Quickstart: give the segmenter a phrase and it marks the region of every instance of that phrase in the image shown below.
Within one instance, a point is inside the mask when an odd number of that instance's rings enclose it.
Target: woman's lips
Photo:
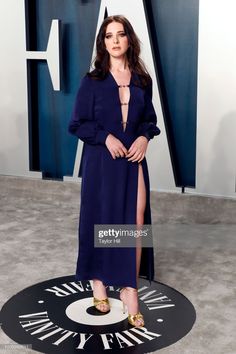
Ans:
[[[116,50],[120,50],[122,48],[118,47],[114,47],[111,49]]]

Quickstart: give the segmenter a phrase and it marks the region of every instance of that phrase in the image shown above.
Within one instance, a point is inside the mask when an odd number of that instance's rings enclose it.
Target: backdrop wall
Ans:
[[[147,156],[150,170],[151,189],[172,191],[184,188],[191,193],[235,197],[235,177],[236,101],[233,96],[236,91],[236,69],[234,65],[236,57],[236,45],[234,39],[236,32],[236,25],[233,18],[236,7],[233,0],[220,0],[190,1],[176,0],[174,5],[170,0],[142,1],[121,1],[107,0],[89,2],[70,0],[44,1],[0,0],[0,48],[1,52],[0,81],[0,173],[5,175],[26,176],[61,179],[70,176],[77,178],[82,146],[82,142],[67,134],[67,128],[76,92],[81,78],[88,69],[93,53],[96,32],[105,15],[121,13],[129,18],[142,43],[142,55],[153,78],[154,89],[153,100],[162,134],[157,138],[150,142]],[[46,61],[39,60],[27,61],[27,51],[46,51],[51,22],[55,17],[61,21],[61,76],[61,91],[54,91]]]

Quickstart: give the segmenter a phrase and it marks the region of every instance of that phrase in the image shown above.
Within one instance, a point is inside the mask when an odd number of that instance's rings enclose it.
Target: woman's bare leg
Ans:
[[[145,184],[144,180],[142,166],[139,162],[138,173],[138,184],[137,207],[137,212],[136,216],[137,230],[138,230],[140,225],[143,225],[144,221],[144,213],[146,205],[146,193]],[[121,297],[125,302],[127,304],[129,313],[134,315],[139,311],[138,296],[137,291],[130,291],[134,288],[126,287],[126,291],[122,291]],[[138,238],[136,245],[136,267],[137,289],[138,287],[138,281],[142,249],[141,244],[141,238]],[[138,319],[140,320],[136,320],[136,326],[142,325],[143,323],[142,319]]]
[[[138,185],[137,206],[137,212],[136,217],[137,229],[139,229],[139,224],[140,226],[144,224],[144,215],[146,204],[146,189],[144,180],[143,171],[141,163],[139,163],[138,176]],[[138,240],[137,238],[136,257],[136,271],[137,283],[138,285],[138,280],[140,267],[142,248],[141,243],[142,241],[140,237]]]

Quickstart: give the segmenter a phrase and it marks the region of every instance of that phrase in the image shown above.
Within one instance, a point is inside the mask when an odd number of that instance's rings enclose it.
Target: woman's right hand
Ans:
[[[121,141],[111,134],[109,134],[106,139],[105,144],[107,147],[113,158],[114,159],[116,159],[116,157],[125,157],[128,152],[128,151]]]

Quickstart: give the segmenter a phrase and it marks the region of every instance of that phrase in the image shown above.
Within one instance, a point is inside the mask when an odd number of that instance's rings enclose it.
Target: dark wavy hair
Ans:
[[[87,73],[91,78],[103,80],[107,75],[109,71],[110,65],[109,54],[106,49],[105,44],[106,27],[112,22],[118,22],[123,24],[124,30],[126,34],[128,39],[129,47],[126,53],[129,68],[131,72],[135,72],[139,76],[141,86],[143,87],[147,86],[151,82],[151,78],[146,68],[144,63],[140,57],[140,41],[135,32],[132,26],[125,16],[121,15],[116,15],[105,18],[101,26],[96,39],[96,55],[93,61],[94,67],[92,71]]]

